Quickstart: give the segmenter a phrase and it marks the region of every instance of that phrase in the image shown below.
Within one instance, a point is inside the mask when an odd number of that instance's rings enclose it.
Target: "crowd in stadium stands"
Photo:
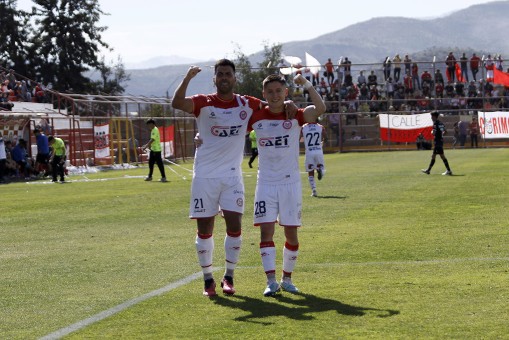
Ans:
[[[12,110],[14,104],[11,102],[16,101],[29,102],[33,101],[41,103],[47,102],[46,92],[44,86],[40,83],[33,84],[29,79],[17,79],[14,69],[10,69],[9,72],[3,71],[0,72],[0,110]]]
[[[328,104],[328,113],[340,112],[347,113],[347,123],[354,121],[359,113],[366,113],[374,116],[379,112],[394,111],[410,113],[435,109],[452,113],[467,112],[482,109],[509,109],[509,88],[493,84],[493,68],[503,71],[502,55],[490,56],[482,60],[474,53],[469,59],[464,52],[458,61],[451,51],[441,67],[439,64],[413,62],[408,54],[403,59],[397,54],[392,58],[386,57],[381,64],[369,66],[369,74],[366,75],[367,70],[361,68],[367,65],[355,65],[346,57],[333,66],[329,57],[323,75],[309,75],[307,69],[298,69],[319,91]],[[303,89],[296,88],[294,92],[294,101],[307,101],[307,95]],[[355,82],[352,71],[355,66],[359,75]],[[472,78],[469,77],[469,68]]]

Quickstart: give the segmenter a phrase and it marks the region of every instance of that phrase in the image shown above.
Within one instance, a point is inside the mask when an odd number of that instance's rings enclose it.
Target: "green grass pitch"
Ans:
[[[299,257],[293,277],[302,294],[283,293],[275,298],[262,297],[265,281],[259,253],[259,230],[251,225],[256,172],[244,162],[246,199],[241,257],[235,276],[237,295],[209,299],[202,296],[202,282],[194,246],[195,222],[187,218],[192,162],[166,168],[169,183],[159,183],[156,168],[154,182],[143,182],[147,168],[111,171],[71,176],[69,184],[15,183],[0,186],[0,339],[37,339],[93,317],[92,322],[65,335],[65,339],[225,339],[509,339],[509,149],[445,150],[455,176],[441,176],[445,166],[438,157],[430,176],[419,172],[429,164],[431,151],[326,154],[327,173],[322,181],[317,181],[319,198],[311,197],[306,175],[302,173],[303,193],[303,226],[299,232],[300,246]],[[215,232],[215,279],[219,280],[223,271],[225,223],[218,217]],[[277,262],[280,271],[284,232],[276,230]],[[97,315],[128,302],[134,302],[103,319]]]

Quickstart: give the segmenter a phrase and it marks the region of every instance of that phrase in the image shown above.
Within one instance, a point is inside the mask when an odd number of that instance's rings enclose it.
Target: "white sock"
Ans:
[[[260,253],[264,270],[267,275],[272,274],[274,274],[276,269],[276,249],[274,243],[275,242],[263,242],[265,243],[260,243]]]
[[[203,273],[205,277],[210,277],[212,273],[212,263],[214,247],[214,243],[212,235],[197,235],[195,243],[198,257],[199,263],[202,268]]]
[[[308,180],[311,188],[312,190],[316,190],[316,185],[314,176],[308,176]]]
[[[292,246],[286,243],[283,249],[283,276],[291,276],[291,274],[294,270],[296,263],[298,255],[298,245],[296,246]]]
[[[226,274],[233,277],[233,271],[235,268],[239,259],[242,240],[242,236],[239,234],[238,236],[234,236],[226,235],[224,242],[225,254],[225,265],[227,273]]]

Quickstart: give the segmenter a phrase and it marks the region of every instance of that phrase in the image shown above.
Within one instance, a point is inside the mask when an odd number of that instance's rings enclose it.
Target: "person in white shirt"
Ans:
[[[298,255],[299,244],[297,231],[301,224],[302,198],[302,191],[299,167],[299,143],[301,128],[306,122],[315,122],[318,116],[325,112],[326,107],[324,102],[312,84],[301,75],[297,75],[294,80],[294,84],[302,86],[308,91],[313,104],[298,110],[296,116],[292,119],[287,119],[284,110],[284,101],[288,93],[285,79],[278,75],[269,75],[263,82],[263,97],[268,102],[268,106],[254,112],[249,122],[248,128],[256,131],[258,144],[259,162],[254,208],[254,225],[260,227],[260,252],[263,266],[267,279],[267,285],[264,291],[264,296],[273,296],[282,289],[294,293],[298,291],[291,279]],[[284,229],[286,241],[283,250],[283,272],[280,284],[276,279],[276,250],[273,238],[275,230],[276,220]]]

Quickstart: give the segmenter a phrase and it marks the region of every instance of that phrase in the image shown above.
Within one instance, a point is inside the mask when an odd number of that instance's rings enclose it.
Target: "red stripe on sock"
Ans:
[[[287,242],[285,242],[285,248],[287,248],[289,250],[293,251],[297,251],[299,248],[299,244],[295,245],[292,245]]]
[[[260,242],[260,248],[271,247],[275,247],[275,245],[273,241],[269,241],[271,242]]]
[[[227,235],[231,237],[237,237],[241,236],[241,231],[235,232],[231,232],[227,231]]]
[[[197,236],[201,239],[207,239],[212,237],[214,235],[210,234],[203,234],[197,233]]]

